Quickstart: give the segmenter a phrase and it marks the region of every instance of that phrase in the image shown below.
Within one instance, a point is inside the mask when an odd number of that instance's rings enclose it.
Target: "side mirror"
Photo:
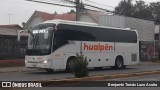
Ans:
[[[18,32],[17,41],[20,41],[20,36],[21,38],[20,34],[25,31],[23,30],[21,30]]]

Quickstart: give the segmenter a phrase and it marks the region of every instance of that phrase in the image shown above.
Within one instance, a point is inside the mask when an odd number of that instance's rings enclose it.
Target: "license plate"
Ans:
[[[36,67],[38,65],[33,65],[31,66]]]

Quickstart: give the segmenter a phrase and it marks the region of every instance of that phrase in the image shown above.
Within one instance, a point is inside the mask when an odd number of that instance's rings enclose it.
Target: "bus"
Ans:
[[[28,68],[39,68],[44,69],[48,72],[59,70],[66,70],[70,68],[70,63],[76,58],[76,54],[81,54],[84,56],[88,63],[88,68],[109,67],[107,66],[111,67],[122,68],[127,66],[125,65],[130,65],[137,64],[139,61],[139,43],[137,31],[135,30],[119,28],[116,28],[100,26],[98,24],[82,22],[75,21],[57,20],[50,20],[37,25],[32,29],[27,31],[30,33],[28,39],[28,46],[26,51],[25,60],[25,66]],[[20,34],[19,32],[18,37]]]

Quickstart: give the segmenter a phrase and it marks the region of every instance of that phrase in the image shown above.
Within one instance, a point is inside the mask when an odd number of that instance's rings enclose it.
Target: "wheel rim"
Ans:
[[[123,66],[123,62],[122,58],[118,57],[116,59],[116,63],[115,64],[116,68],[122,68]]]
[[[71,70],[72,66],[72,64],[74,60],[70,60],[68,63],[68,70]]]
[[[118,60],[117,63],[117,67],[120,68],[122,67],[122,63],[121,60]]]

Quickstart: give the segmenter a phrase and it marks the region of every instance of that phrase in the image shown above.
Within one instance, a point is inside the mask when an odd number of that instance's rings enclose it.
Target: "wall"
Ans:
[[[138,31],[139,36],[139,40],[142,41],[154,41],[154,38],[155,26],[153,21],[139,19],[135,18],[125,17],[125,26]]]
[[[144,20],[140,19],[127,17],[114,15],[105,15],[101,17],[99,23],[101,24],[99,25],[110,27],[126,28],[129,28],[137,30],[139,35],[139,40],[142,41],[154,41],[154,38],[155,26],[153,21]]]
[[[45,21],[41,20],[43,19],[38,16],[34,16],[34,17],[29,23],[27,26],[28,29],[32,28],[38,24],[43,22]]]
[[[140,60],[143,61],[149,61],[158,60],[159,56],[159,48],[158,50],[159,46],[158,48],[159,44],[159,42],[157,41],[146,42],[142,41],[141,43],[140,41]]]
[[[0,60],[5,60],[20,59],[24,59],[26,49],[27,45],[27,37],[25,36],[26,37],[21,37],[21,41],[19,43],[17,40],[17,36],[7,35],[0,35]]]
[[[93,20],[93,17],[92,19],[90,15],[89,17],[87,13],[82,13],[81,15],[80,13],[79,21],[86,22],[95,23],[97,22]]]
[[[113,15],[115,16],[111,15],[104,15],[102,16],[101,17],[99,23],[100,25],[110,27],[124,28],[126,28],[125,25],[125,18],[124,17]]]

